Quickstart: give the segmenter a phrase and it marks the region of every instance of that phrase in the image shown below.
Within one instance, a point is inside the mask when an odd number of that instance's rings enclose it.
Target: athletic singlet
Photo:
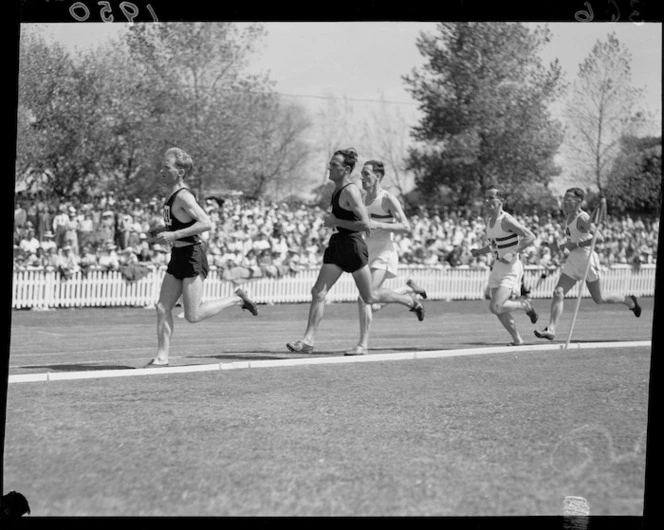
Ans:
[[[177,194],[182,190],[186,190],[193,194],[188,188],[180,188],[171,195],[166,202],[163,208],[163,218],[168,231],[174,231],[190,227],[197,221],[193,219],[189,222],[185,223],[179,220],[174,216],[171,215],[171,209]],[[189,236],[176,240],[179,241],[193,243],[200,243],[202,239],[197,235]]]
[[[349,183],[333,193],[331,200],[332,212],[335,217],[339,219],[351,221],[355,221],[359,220],[355,213],[349,210],[342,208],[339,204],[339,198],[342,190],[346,187],[354,183]],[[361,232],[355,230],[351,230],[337,226],[336,229],[339,234],[344,235],[357,234]]]
[[[587,212],[581,211],[570,223],[566,224],[565,231],[565,235],[568,241],[572,243],[579,243],[587,240],[592,239],[593,235],[588,232],[580,232],[577,226],[577,222],[580,216]],[[577,249],[573,251],[580,250],[583,252],[590,252],[590,246],[584,246]]]
[[[385,190],[381,190],[374,201],[371,204],[367,205],[367,210],[371,218],[386,223],[394,223],[395,221],[394,217],[387,211],[383,208],[382,203],[387,192]],[[381,242],[387,243],[393,241],[393,232],[381,229],[374,229],[370,231],[369,240],[376,243]]]
[[[518,245],[519,237],[516,233],[507,231],[502,228],[502,221],[507,214],[506,212],[502,212],[497,219],[492,229],[487,221],[487,231],[486,232],[491,248],[496,259],[501,259],[508,252],[514,252],[514,248]]]

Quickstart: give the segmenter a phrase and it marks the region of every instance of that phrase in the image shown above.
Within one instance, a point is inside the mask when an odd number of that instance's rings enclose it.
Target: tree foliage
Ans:
[[[598,40],[589,54],[579,66],[579,70],[566,102],[566,109],[568,128],[565,145],[568,155],[573,162],[572,174],[580,182],[597,187],[601,195],[606,188],[606,179],[621,148],[621,137],[637,134],[640,128],[644,126],[644,113],[637,108],[637,103],[643,91],[632,86],[631,69],[631,55],[612,32],[605,41]]]
[[[661,161],[662,141],[661,136],[656,138],[652,137],[641,138],[633,137],[623,137],[620,143],[620,150],[607,177],[605,192],[607,203],[611,205],[611,209],[615,211],[637,213],[646,213],[659,215],[661,206],[662,192],[662,184]]]
[[[424,196],[435,202],[440,201],[440,189],[446,190],[459,205],[469,202],[490,182],[499,182],[517,198],[521,196],[525,184],[545,186],[561,171],[552,161],[562,141],[561,124],[551,119],[547,106],[561,91],[560,70],[557,60],[545,68],[536,52],[551,39],[547,28],[531,31],[518,23],[442,23],[434,35],[421,34],[416,45],[427,63],[404,78],[413,97],[419,102],[423,117],[411,134],[419,144],[409,150],[408,167],[415,172],[416,184]]]
[[[303,108],[279,103],[267,75],[246,75],[247,61],[265,31],[258,24],[240,25],[228,23],[161,23],[132,25],[118,40],[72,57],[59,45],[46,42],[34,31],[22,35],[20,65],[17,181],[24,175],[48,175],[43,184],[45,190],[60,194],[110,188],[136,195],[154,194],[157,190],[157,171],[161,155],[167,147],[180,146],[193,156],[195,167],[190,183],[201,195],[207,190],[233,189],[256,195],[275,193],[299,171],[298,158],[307,158],[302,136],[308,125]]]
[[[77,65],[60,45],[49,46],[29,31],[24,36],[24,45],[20,48],[19,65],[19,93],[18,110],[16,182],[30,185],[32,181],[39,180],[51,191],[59,195],[67,195],[94,185],[94,177],[98,169],[97,144],[103,140],[103,129],[100,125],[101,112],[98,88],[99,75],[86,60]]]

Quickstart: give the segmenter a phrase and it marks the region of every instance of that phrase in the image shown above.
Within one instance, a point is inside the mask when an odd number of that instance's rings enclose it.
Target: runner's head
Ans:
[[[361,179],[362,185],[365,190],[373,189],[382,179],[384,175],[384,165],[381,161],[371,160],[365,163],[361,171]]]
[[[348,168],[348,172],[351,173],[353,171],[358,159],[358,154],[357,150],[351,147],[346,149],[338,150],[334,153],[333,158],[337,157],[341,157],[344,165]]]
[[[193,161],[190,155],[180,148],[176,147],[172,147],[167,150],[164,155],[164,159],[170,160],[173,166],[180,170],[184,170],[184,174],[183,179],[187,177],[193,170]]]
[[[484,205],[486,212],[490,214],[500,210],[503,206],[507,195],[503,188],[502,188],[497,185],[493,184],[485,188],[484,199]]]
[[[563,199],[563,204],[562,202],[563,210],[567,213],[571,213],[577,210],[583,202],[585,198],[585,193],[583,189],[577,187],[573,187],[566,190]]]

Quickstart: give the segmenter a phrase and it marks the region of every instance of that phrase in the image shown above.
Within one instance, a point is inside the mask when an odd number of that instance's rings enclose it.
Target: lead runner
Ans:
[[[160,172],[163,186],[168,192],[163,211],[165,230],[151,233],[150,241],[163,245],[167,244],[172,245],[171,257],[162,284],[159,299],[156,305],[158,347],[156,356],[145,367],[163,367],[169,364],[170,343],[174,325],[172,311],[178,300],[182,295],[185,319],[191,323],[196,323],[211,317],[232,306],[240,306],[256,316],[258,312],[257,305],[247,297],[246,293],[241,289],[236,290],[234,296],[210,301],[202,302],[204,282],[209,270],[206,253],[199,235],[211,229],[212,224],[205,211],[201,208],[191,190],[185,183],[185,178],[193,171],[193,159],[183,150],[174,146],[164,153]]]

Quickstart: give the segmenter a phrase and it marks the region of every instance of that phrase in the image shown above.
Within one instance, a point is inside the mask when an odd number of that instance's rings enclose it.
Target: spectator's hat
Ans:
[[[113,250],[117,248],[115,244],[111,241],[107,241],[105,245],[105,248],[109,250]]]
[[[114,216],[114,212],[110,210],[107,210],[102,213],[102,217],[110,217]]]
[[[147,235],[143,232],[142,231],[139,235],[140,240],[147,239]]]
[[[157,252],[162,252],[164,253],[168,251],[160,244],[156,244],[154,245],[153,246],[153,250]]]
[[[48,231],[43,234],[43,237],[48,238],[53,238],[54,236],[53,232],[49,231]]]
[[[76,212],[76,208],[73,206],[69,206],[68,211],[71,214],[75,214]]]
[[[69,244],[67,244],[62,247],[62,250],[71,250],[72,248],[73,247]]]

